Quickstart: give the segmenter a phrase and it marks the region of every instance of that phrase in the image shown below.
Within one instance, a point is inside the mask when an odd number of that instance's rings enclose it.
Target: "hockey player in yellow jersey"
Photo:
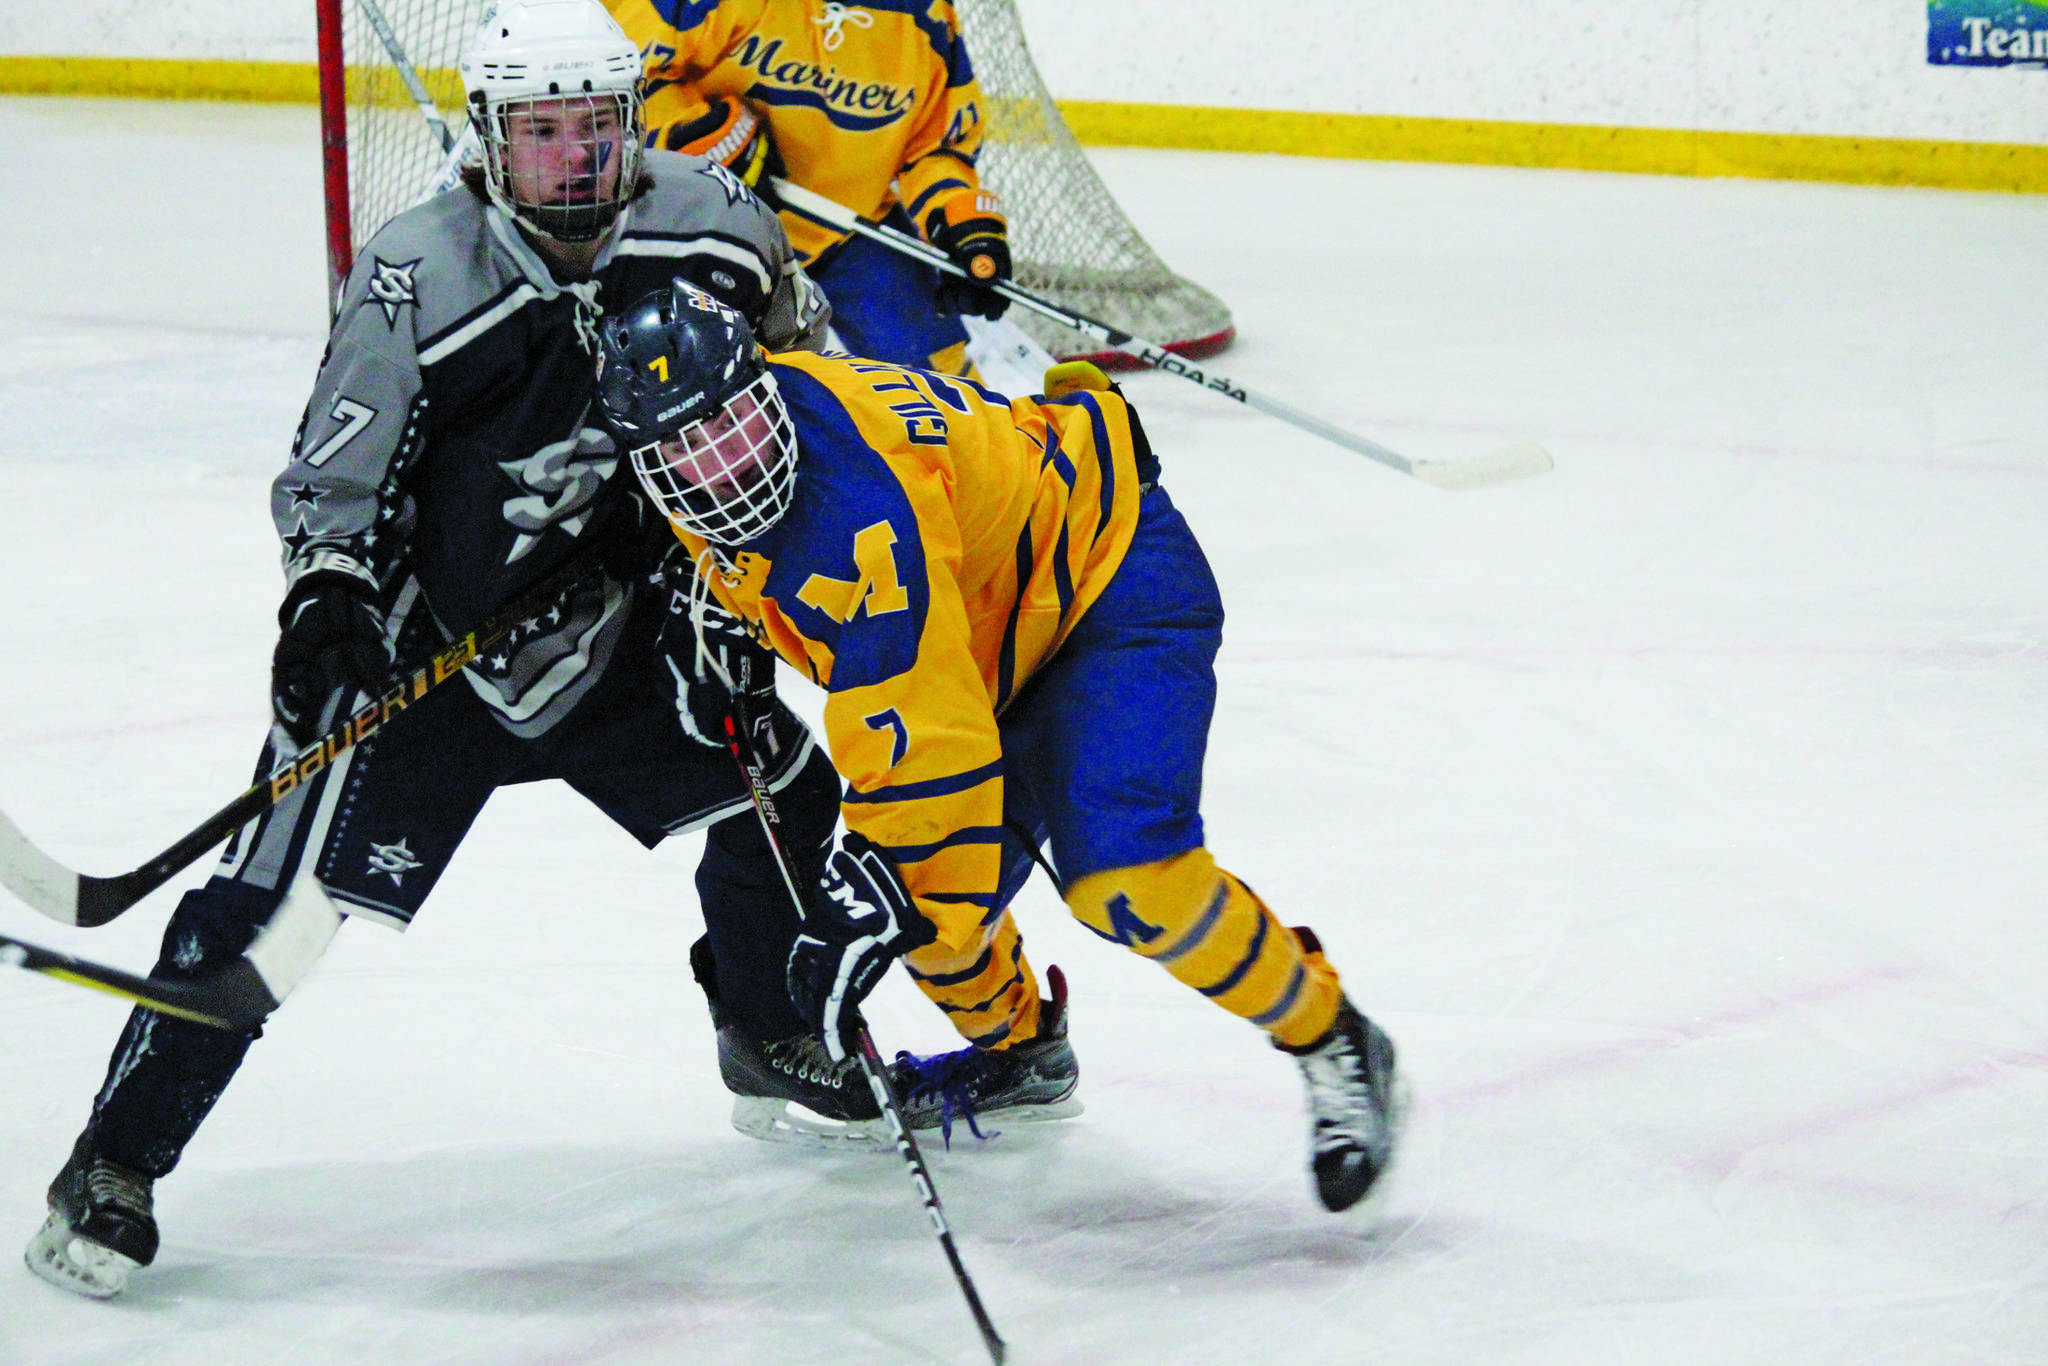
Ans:
[[[909,1092],[952,1089],[971,1100],[977,1078],[1040,1037],[1040,1002],[1005,907],[1046,839],[1065,900],[1085,927],[1146,957],[1294,1053],[1308,1083],[1317,1192],[1331,1210],[1361,1200],[1392,1158],[1399,1121],[1392,1042],[1352,1007],[1311,931],[1290,928],[1206,851],[1198,805],[1223,614],[1212,573],[1167,493],[1135,412],[1092,366],[1068,366],[1060,396],[1004,400],[970,383],[868,360],[759,350],[734,314],[681,284],[644,300],[604,325],[599,398],[642,483],[700,567],[693,613],[715,601],[826,690],[825,725],[835,763],[845,780],[845,850],[870,870],[868,891],[821,900],[789,960],[797,1008],[842,1046],[863,995],[897,956],[976,1046],[903,1071]]]
[[[607,0],[609,9],[643,50],[648,144],[702,154],[724,163],[774,204],[767,176],[781,175],[870,219],[885,220],[936,245],[983,286],[1011,275],[1006,222],[998,198],[982,185],[976,166],[983,130],[982,98],[949,0]],[[969,374],[963,313],[995,319],[1008,307],[1002,296],[776,204],[802,265],[833,301],[837,334],[850,352],[951,374]]]

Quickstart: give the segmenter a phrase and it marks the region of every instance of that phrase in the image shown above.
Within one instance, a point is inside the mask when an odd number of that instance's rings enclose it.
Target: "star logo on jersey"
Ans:
[[[699,173],[713,179],[725,193],[729,207],[751,196],[751,192],[745,184],[725,166],[717,162],[709,162],[699,169]]]
[[[405,873],[421,866],[421,862],[408,850],[405,838],[391,844],[371,844],[367,872],[372,875],[383,874],[391,877],[395,887],[402,887],[402,878]]]
[[[367,292],[384,310],[388,324],[394,332],[399,309],[406,305],[418,305],[413,276],[421,258],[395,264],[379,258],[374,258],[374,273],[367,287]]]
[[[293,510],[302,507],[315,507],[325,491],[304,483],[297,486],[289,487],[283,491],[291,498]]]
[[[280,539],[288,552],[287,556],[288,560],[297,560],[303,557],[306,548],[315,538],[314,533],[309,529],[305,517],[300,515],[291,530],[280,534]]]
[[[522,489],[522,494],[504,502],[503,515],[520,534],[505,560],[509,564],[522,558],[549,528],[558,525],[572,536],[581,534],[599,491],[618,466],[617,447],[610,435],[598,428],[582,427],[574,437],[545,446],[524,460],[501,462],[498,467]]]
[[[196,934],[187,933],[180,936],[176,947],[171,955],[172,961],[177,967],[188,970],[197,967],[204,957],[204,948]]]

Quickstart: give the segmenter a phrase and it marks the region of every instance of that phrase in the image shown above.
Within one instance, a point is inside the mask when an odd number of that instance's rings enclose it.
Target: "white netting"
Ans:
[[[346,71],[351,241],[358,250],[383,223],[424,196],[444,163],[444,150],[358,0],[343,0]],[[457,64],[462,46],[477,26],[489,0],[378,0],[377,6],[451,132],[459,132],[465,120],[465,101]]]
[[[1009,217],[1017,282],[1026,289],[1155,342],[1206,351],[1229,339],[1230,311],[1216,296],[1167,269],[1111,197],[1060,116],[1031,59],[1014,0],[955,0],[986,103],[987,131],[981,162],[985,181],[1002,196]],[[442,149],[358,0],[345,0],[351,237],[357,248],[389,218],[421,197],[443,164]],[[464,103],[456,59],[489,0],[377,0],[380,10],[452,131],[462,127]],[[1057,356],[1088,354],[1101,349],[1086,338],[1016,308],[1009,315]]]
[[[1002,196],[1008,216],[1016,282],[1023,288],[1154,342],[1209,351],[1229,340],[1231,314],[1220,298],[1170,271],[1136,230],[1101,181],[1061,117],[1030,56],[1014,0],[954,0],[986,106],[987,133],[979,164],[985,182]],[[1089,338],[1015,308],[1010,315],[1054,354],[1063,357],[1100,351]]]

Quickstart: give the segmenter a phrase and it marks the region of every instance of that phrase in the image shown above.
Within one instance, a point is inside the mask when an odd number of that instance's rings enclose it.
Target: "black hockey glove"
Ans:
[[[392,662],[382,615],[370,584],[350,572],[319,568],[296,580],[279,610],[280,636],[273,655],[272,696],[274,715],[294,744],[303,747],[321,734],[323,716],[336,694],[377,693],[387,684]]]
[[[590,547],[598,565],[614,580],[642,584],[658,583],[665,572],[665,557],[676,551],[678,543],[668,522],[650,507],[634,476],[623,469],[610,478],[594,499],[579,542]]]
[[[891,857],[857,832],[848,831],[828,857],[817,895],[812,896],[787,964],[787,982],[794,1006],[822,1040],[834,1061],[841,1061],[854,1051],[853,1036],[862,1024],[858,1007],[898,956],[935,940],[936,928],[920,914]]]
[[[751,756],[769,768],[782,751],[775,683],[775,656],[748,633],[743,622],[704,593],[698,604],[702,625],[701,638],[690,611],[696,568],[686,551],[678,545],[661,567],[661,579],[668,596],[658,649],[675,684],[678,719],[686,735],[698,743],[715,748],[726,747],[725,717],[732,714],[755,751]]]
[[[975,314],[990,320],[1002,317],[1010,301],[990,287],[1011,279],[1012,265],[1003,218],[991,215],[970,216],[956,221],[948,218],[943,210],[935,210],[925,218],[926,240],[946,254],[969,278],[944,274],[935,293],[935,307],[943,314]],[[976,202],[991,197],[976,195]]]

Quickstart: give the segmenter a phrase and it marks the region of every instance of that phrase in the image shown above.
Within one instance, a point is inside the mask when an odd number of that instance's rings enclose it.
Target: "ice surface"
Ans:
[[[1432,489],[1162,375],[1128,380],[1232,611],[1207,786],[1212,846],[1291,921],[1317,927],[1360,1004],[1395,1034],[1420,1098],[1405,1160],[1376,1219],[1333,1219],[1312,1203],[1297,1077],[1250,1029],[1078,928],[1039,886],[1019,907],[1032,955],[1068,970],[1087,1115],[929,1158],[965,1257],[1019,1363],[1613,1365],[2048,1362],[2048,327],[2048,201],[1897,190],[1118,151],[1097,156],[1111,187],[1170,262],[1230,300],[1241,332],[1224,373],[1417,457],[1450,458],[1535,436],[1558,457],[1547,478],[1467,495]],[[0,1264],[0,1362],[190,1364],[977,1363],[981,1349],[898,1162],[770,1149],[733,1134],[686,948],[696,932],[693,841],[649,855],[563,788],[502,792],[409,935],[353,925],[282,1014],[158,1197],[165,1251],[118,1303],[86,1304]],[[67,863],[98,873],[132,867],[242,788],[261,728],[278,575],[264,487],[290,440],[323,340],[317,132],[310,110],[0,100],[0,162],[15,198],[0,222],[0,807]],[[0,1240],[28,1241],[123,1018],[119,1003],[17,972],[0,984]],[[69,931],[1,905],[6,932],[140,968],[150,962],[172,891],[101,931]],[[883,1047],[944,1047],[950,1031],[904,981],[891,980],[871,1013]]]

